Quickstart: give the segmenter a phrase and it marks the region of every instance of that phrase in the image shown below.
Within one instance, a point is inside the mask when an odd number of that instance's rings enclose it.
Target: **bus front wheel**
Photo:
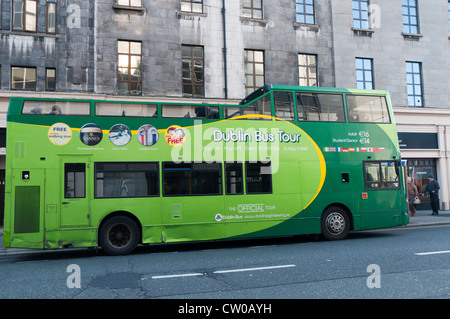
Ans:
[[[350,221],[348,213],[344,209],[340,207],[333,206],[326,209],[322,216],[322,220],[321,225],[322,235],[328,240],[337,240],[344,239],[347,235],[350,229]]]
[[[99,241],[101,246],[106,253],[110,255],[125,255],[131,253],[136,247],[139,242],[139,229],[133,220],[125,216],[114,216],[106,221],[101,228],[100,231]]]

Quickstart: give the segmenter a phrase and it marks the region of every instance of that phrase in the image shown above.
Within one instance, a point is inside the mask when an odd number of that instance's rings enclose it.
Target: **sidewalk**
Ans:
[[[433,211],[429,210],[418,210],[416,214],[416,216],[412,217],[409,218],[409,222],[407,226],[405,227],[424,226],[429,226],[446,224],[450,224],[450,211],[439,211],[439,215],[431,215]]]
[[[408,225],[402,227],[411,227],[430,226],[443,225],[450,224],[450,211],[439,211],[439,215],[431,215],[432,211],[430,210],[418,210],[415,217],[410,217]],[[29,249],[11,248],[5,249],[3,242],[3,226],[0,226],[0,256],[18,254],[33,253],[44,252],[47,250]],[[76,249],[75,247],[71,249]],[[69,249],[65,249],[66,251]]]

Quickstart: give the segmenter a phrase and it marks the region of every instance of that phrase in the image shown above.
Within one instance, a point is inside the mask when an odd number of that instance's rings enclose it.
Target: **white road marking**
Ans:
[[[276,266],[261,267],[249,268],[238,269],[226,270],[220,270],[213,272],[217,274],[224,273],[243,272],[250,271],[254,271],[265,270],[276,269],[285,268],[296,267],[296,265],[280,265]]]
[[[205,274],[203,273],[188,273],[186,274],[181,274],[171,275],[167,275],[153,276],[150,278],[155,279],[159,279],[174,278],[185,277],[202,276]]]
[[[238,269],[224,270],[220,270],[214,271],[214,274],[233,273],[240,272],[253,271],[268,270],[275,269],[288,268],[295,267],[297,266],[292,264],[290,265],[282,265],[272,266],[262,267],[246,268]],[[164,279],[175,278],[188,277],[203,276],[207,274],[205,273],[185,273],[185,274],[163,275],[158,275],[150,277],[153,279]]]
[[[441,254],[450,253],[450,250],[446,250],[448,251],[440,251],[430,252],[416,253],[414,254],[419,256],[430,255]]]

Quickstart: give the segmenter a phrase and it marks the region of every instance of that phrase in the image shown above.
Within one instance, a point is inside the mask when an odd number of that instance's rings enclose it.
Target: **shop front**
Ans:
[[[428,194],[422,195],[428,182],[428,176],[433,175],[434,179],[438,181],[440,185],[439,197],[441,210],[449,210],[450,158],[450,115],[450,110],[446,109],[408,108],[395,108],[394,110],[397,126],[400,147],[402,159],[406,160],[408,176],[417,187],[421,204],[416,206],[416,210],[431,210],[430,198]]]
[[[431,175],[436,176],[436,159],[407,159],[407,168],[408,176],[411,177],[412,182],[416,185],[418,190],[419,196],[418,196],[421,201],[421,204],[416,206],[416,210],[430,210],[431,208],[430,200],[428,195],[422,196],[422,192],[423,193],[428,182],[428,176]]]

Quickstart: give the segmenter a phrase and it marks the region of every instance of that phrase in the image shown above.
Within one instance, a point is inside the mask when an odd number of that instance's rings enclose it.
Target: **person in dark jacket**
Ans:
[[[438,214],[439,204],[439,191],[440,187],[438,182],[435,179],[434,181],[434,177],[431,173],[428,177],[429,182],[428,183],[425,188],[424,193],[428,193],[430,196],[431,206],[433,211],[432,215],[436,215]]]

